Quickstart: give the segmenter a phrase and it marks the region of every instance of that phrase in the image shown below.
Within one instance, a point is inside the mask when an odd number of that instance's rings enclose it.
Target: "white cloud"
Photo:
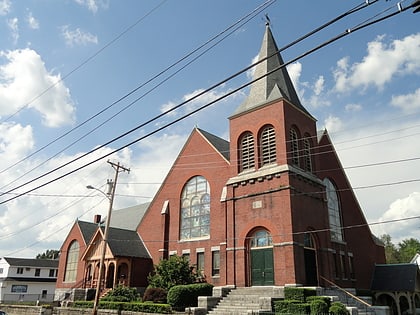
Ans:
[[[339,92],[347,92],[356,89],[365,89],[371,86],[381,89],[397,75],[420,73],[420,55],[418,52],[420,49],[420,33],[405,37],[401,40],[395,40],[387,45],[384,36],[379,37],[374,41],[368,43],[367,54],[362,61],[349,65],[349,57],[344,57],[337,62],[337,67],[334,71],[334,75],[336,82],[335,89]]]
[[[410,94],[404,95],[402,95],[392,96],[391,105],[402,109],[405,113],[409,114],[417,112],[420,110],[420,88],[419,88],[414,92]]]
[[[109,1],[101,0],[73,0],[78,4],[87,7],[90,12],[96,13],[100,7],[101,8],[106,9],[109,5]]]
[[[0,15],[6,15],[10,12],[11,8],[11,0],[0,0]]]
[[[351,104],[349,104],[345,105],[345,108],[346,112],[357,112],[361,110],[362,110],[362,105],[353,103]]]
[[[27,16],[27,22],[30,28],[33,29],[39,29],[39,21],[33,16],[32,12],[29,12]]]
[[[19,124],[9,123],[0,124],[0,158],[2,161],[2,168],[7,167],[7,165],[12,164],[20,160],[26,156],[33,147],[34,143],[32,127],[28,126],[24,127]]]
[[[325,119],[324,124],[325,128],[327,129],[329,133],[334,133],[339,131],[343,128],[343,124],[340,118],[339,117],[335,117],[331,115]]]
[[[79,27],[74,30],[70,30],[68,25],[62,27],[62,36],[64,37],[65,41],[68,46],[81,45],[86,45],[91,43],[96,44],[98,43],[98,37],[88,32],[82,31]]]
[[[418,235],[420,210],[420,192],[412,192],[406,197],[397,199],[390,205],[388,210],[379,218],[378,222],[388,222],[374,228],[376,230],[381,234],[389,234],[393,236],[393,242],[395,243],[407,238],[414,238],[418,239]],[[413,217],[417,217],[414,220]]]
[[[6,115],[13,114],[26,105],[38,111],[42,116],[44,125],[51,127],[56,127],[67,124],[73,123],[75,111],[68,88],[64,84],[59,74],[55,76],[45,68],[45,64],[39,55],[33,50],[26,48],[26,49],[10,51],[0,51],[0,57],[4,57],[8,61],[0,66],[0,115]]]
[[[11,30],[11,34],[13,39],[14,44],[16,44],[19,38],[19,31],[18,22],[18,18],[15,17],[7,20],[7,24],[10,30]]]

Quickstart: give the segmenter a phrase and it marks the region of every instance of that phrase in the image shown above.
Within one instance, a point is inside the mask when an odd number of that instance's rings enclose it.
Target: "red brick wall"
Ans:
[[[80,261],[81,258],[86,248],[86,245],[80,231],[77,221],[73,226],[69,233],[60,250],[60,255],[58,271],[56,285],[57,288],[66,288],[81,287],[84,277],[84,262]],[[70,245],[74,240],[78,241],[79,245],[79,262],[77,273],[77,277],[75,282],[64,282],[65,270],[66,265],[67,261],[67,251]]]

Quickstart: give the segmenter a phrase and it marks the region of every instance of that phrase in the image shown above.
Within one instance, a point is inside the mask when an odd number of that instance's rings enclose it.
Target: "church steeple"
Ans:
[[[310,115],[302,105],[298,97],[295,89],[285,66],[280,69],[251,84],[250,92],[247,98],[236,110],[234,115],[249,111],[266,103],[278,99],[283,98],[304,112]],[[256,79],[273,70],[281,66],[284,62],[279,52],[277,54],[278,49],[270,28],[269,23],[267,23],[265,32],[258,58],[259,61],[269,56],[273,56],[258,64],[255,68],[253,79]]]

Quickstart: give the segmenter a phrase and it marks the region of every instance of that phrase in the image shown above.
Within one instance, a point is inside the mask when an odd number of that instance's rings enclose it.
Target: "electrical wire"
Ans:
[[[59,167],[49,171],[43,175],[39,176],[32,180],[0,194],[0,196],[20,188],[60,169],[94,152],[126,136],[143,127],[172,112],[188,103],[189,103],[203,95],[243,73],[269,58],[277,54],[286,48],[291,47],[288,45],[282,48],[275,53],[261,60],[254,63],[231,76],[217,83],[179,104],[130,130],[84,154],[66,163]],[[201,110],[237,92],[268,75],[304,57],[349,34],[348,29],[344,33],[318,46],[283,65],[261,77],[243,85],[206,105],[199,108]],[[159,128],[154,132],[149,133],[148,136],[149,136],[168,127],[173,124],[182,120],[199,111],[195,110],[189,114],[185,115],[169,124],[165,124],[163,128]],[[142,137],[114,151],[113,152],[102,157],[102,159],[129,146],[145,138],[146,137]],[[344,13],[341,18],[355,12],[355,11],[360,5]],[[90,165],[100,160],[99,158],[85,165],[85,167]],[[295,43],[308,37],[305,35],[293,43]],[[329,23],[325,23],[320,29],[330,25]],[[355,31],[364,28],[362,27],[358,27]],[[9,199],[0,203],[1,204],[11,200]],[[36,187],[35,189],[45,186],[46,185]],[[79,168],[74,171],[80,170],[82,168]],[[137,102],[137,98],[136,100],[131,103]],[[314,32],[310,32],[307,34],[311,34]],[[61,179],[62,175],[58,178]],[[71,174],[72,172],[66,174]]]
[[[193,50],[144,82],[115,101],[100,111],[62,135],[21,160],[2,170],[0,174],[8,170],[43,150],[52,144],[63,138],[92,120],[104,113],[136,92],[186,60],[226,33],[226,35],[199,54],[175,72],[168,76],[135,100],[124,107],[91,130],[69,144],[49,158],[31,169],[13,180],[6,185],[0,188],[0,190],[5,188],[16,182],[38,168],[73,146],[80,141],[100,128],[139,101],[180,72],[199,58],[209,51],[252,19],[263,10],[264,10],[277,0],[268,0],[246,15]]]

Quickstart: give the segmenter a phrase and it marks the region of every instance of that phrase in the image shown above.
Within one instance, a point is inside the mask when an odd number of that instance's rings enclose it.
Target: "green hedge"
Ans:
[[[318,315],[327,314],[329,310],[329,306],[324,300],[320,299],[315,299],[311,302],[310,303],[310,314],[313,315]]]
[[[104,301],[100,301],[98,307],[98,308],[103,309],[121,310],[128,311],[139,312],[168,314],[172,313],[172,309],[170,305],[166,304],[158,304],[147,302],[146,303],[140,302],[120,302]],[[78,308],[93,308],[93,301],[76,301],[73,303],[73,307]]]
[[[304,288],[290,287],[286,287],[285,286],[284,291],[285,300],[296,300],[302,302],[306,302],[306,298],[312,296],[316,296],[316,290],[314,289]]]
[[[348,310],[346,308],[344,304],[340,302],[333,302],[330,307],[329,310],[330,314],[337,315],[348,315],[350,314]]]
[[[178,285],[171,288],[168,293],[167,297],[167,301],[174,309],[178,310],[182,310],[186,307],[193,307],[197,305],[198,296],[211,296],[212,294],[213,285],[206,283],[197,283],[199,284]]]
[[[306,302],[311,303],[314,301],[318,301],[319,300],[323,301],[327,304],[328,308],[328,310],[331,305],[331,299],[329,297],[325,296],[310,296],[306,298]]]
[[[301,303],[300,301],[296,300],[282,300],[278,301],[274,301],[274,309],[276,314],[309,314],[310,310],[310,304],[308,303]]]

